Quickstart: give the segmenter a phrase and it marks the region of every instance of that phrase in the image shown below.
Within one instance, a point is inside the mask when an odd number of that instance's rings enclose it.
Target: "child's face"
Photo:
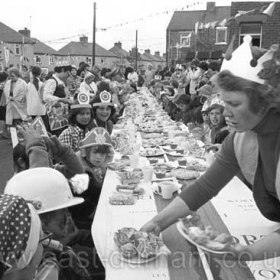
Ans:
[[[102,121],[105,122],[108,120],[111,114],[111,107],[109,106],[101,106],[96,109],[96,117]]]
[[[43,225],[43,231],[48,232],[50,232],[54,234],[54,239],[61,241],[69,235],[73,234],[74,231],[75,233],[76,228],[71,216],[70,212],[65,208],[53,212],[51,217],[47,222],[42,219]]]
[[[202,113],[203,122],[206,123],[210,122],[209,121],[209,117],[208,113]]]
[[[210,119],[211,123],[215,126],[220,124],[222,122],[223,118],[223,117],[222,113],[220,109],[212,109],[210,112]]]
[[[76,120],[79,124],[83,125],[87,125],[90,121],[91,117],[91,114],[90,109],[83,109],[83,110],[79,112],[76,116]]]
[[[91,149],[89,155],[89,159],[90,163],[97,167],[102,166],[104,165],[106,158],[107,155],[102,153],[99,153],[95,152],[95,149]]]

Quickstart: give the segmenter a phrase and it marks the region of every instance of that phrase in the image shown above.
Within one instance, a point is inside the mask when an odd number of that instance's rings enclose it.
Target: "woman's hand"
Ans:
[[[145,224],[140,230],[148,233],[153,233],[157,235],[159,235],[161,231],[161,230],[158,224],[152,220],[151,220]]]

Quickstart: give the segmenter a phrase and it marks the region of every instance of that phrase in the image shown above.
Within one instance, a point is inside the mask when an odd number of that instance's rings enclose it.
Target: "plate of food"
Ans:
[[[117,160],[116,160],[113,162],[108,164],[108,168],[115,171],[119,171],[123,170],[128,167],[130,166],[130,162],[128,157],[124,156],[121,159]]]
[[[162,150],[154,148],[148,148],[146,149],[142,152],[140,152],[140,155],[146,157],[151,157],[160,156],[164,155],[164,152]]]
[[[170,253],[164,244],[161,238],[151,233],[142,232],[130,227],[125,227],[121,229],[114,233],[114,241],[118,251],[120,254],[120,259],[125,262],[133,264],[142,264],[154,261],[161,255]]]
[[[143,175],[142,170],[134,170],[132,171],[126,171],[118,172],[117,174],[120,176],[121,182],[123,185],[138,184],[140,183],[140,181],[143,177]]]
[[[173,169],[171,172],[171,176],[175,177],[180,180],[190,180],[197,179],[200,175],[200,173],[196,171],[190,170],[184,169],[186,168],[176,168],[178,169]]]
[[[234,246],[234,242],[233,238],[229,235],[225,233],[218,233],[217,231],[213,230],[211,226],[204,226],[200,219],[199,215],[195,214],[195,216],[191,215],[187,216],[186,218],[179,221],[177,225],[178,230],[183,237],[190,243],[196,246],[204,251],[217,255],[223,255],[231,252],[231,248]]]
[[[204,164],[201,163],[197,160],[187,160],[186,166],[185,167],[186,169],[196,171],[203,172],[205,171],[207,167],[206,168],[206,163]]]
[[[117,193],[113,193],[109,198],[109,203],[112,205],[132,205],[136,203],[136,197],[131,194]]]

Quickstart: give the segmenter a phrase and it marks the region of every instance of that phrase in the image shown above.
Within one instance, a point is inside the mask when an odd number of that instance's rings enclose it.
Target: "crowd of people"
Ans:
[[[41,74],[41,70],[37,65],[30,68],[29,75],[22,75],[18,68],[12,67],[5,72],[0,72],[0,92],[1,96],[0,118],[5,125],[1,136],[8,138],[10,129],[16,127],[19,143],[13,148],[13,157],[15,174],[7,183],[4,194],[0,196],[0,212],[9,224],[3,227],[6,232],[12,232],[15,237],[6,242],[5,235],[0,235],[1,244],[0,277],[14,277],[12,273],[21,273],[22,278],[24,268],[29,280],[39,268],[42,274],[47,262],[38,261],[44,252],[50,254],[45,259],[56,274],[58,279],[104,279],[104,268],[96,253],[90,230],[101,191],[108,163],[113,162],[114,150],[112,136],[114,125],[122,116],[131,94],[137,94],[137,89],[142,86],[147,87],[157,100],[174,120],[183,122],[196,137],[207,145],[222,144],[213,164],[194,184],[187,188],[167,207],[144,226],[142,230],[159,233],[180,218],[196,210],[218,193],[236,174],[252,189],[258,207],[266,218],[279,222],[279,181],[279,121],[280,107],[279,88],[280,80],[278,75],[278,83],[267,86],[245,78],[226,70],[220,72],[221,61],[200,61],[196,59],[188,64],[176,65],[175,69],[153,69],[152,65],[148,66],[145,72],[138,73],[131,67],[120,67],[112,69],[94,67],[90,69],[89,65],[83,62],[77,67],[73,65],[58,66],[46,76]],[[270,257],[280,253],[279,242],[279,231],[251,246],[236,246],[234,253],[250,252],[256,260],[264,258],[264,252]],[[20,226],[24,226],[24,235],[12,227],[17,219],[19,208],[24,209],[26,217]],[[36,118],[41,118],[48,134],[42,133],[31,124]],[[87,252],[87,265],[81,263],[79,252]],[[14,255],[9,254],[21,238],[21,247]],[[44,251],[33,247],[35,241],[44,245]],[[30,254],[29,259],[19,262],[23,253]],[[56,270],[62,259],[65,265]],[[36,220],[36,228],[33,224],[31,219]]]

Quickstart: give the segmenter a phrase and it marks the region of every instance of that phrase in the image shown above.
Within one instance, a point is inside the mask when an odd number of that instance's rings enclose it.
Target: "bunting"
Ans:
[[[224,27],[230,22],[237,19],[238,18],[245,15],[257,14],[261,13],[266,15],[268,16],[272,16],[273,13],[275,8],[275,2],[271,2],[267,7],[267,5],[247,11],[238,11],[238,13],[236,15],[229,18],[224,19],[220,21],[215,21],[206,23],[198,22],[195,23],[195,34],[197,34],[198,30],[212,28],[220,27]]]

